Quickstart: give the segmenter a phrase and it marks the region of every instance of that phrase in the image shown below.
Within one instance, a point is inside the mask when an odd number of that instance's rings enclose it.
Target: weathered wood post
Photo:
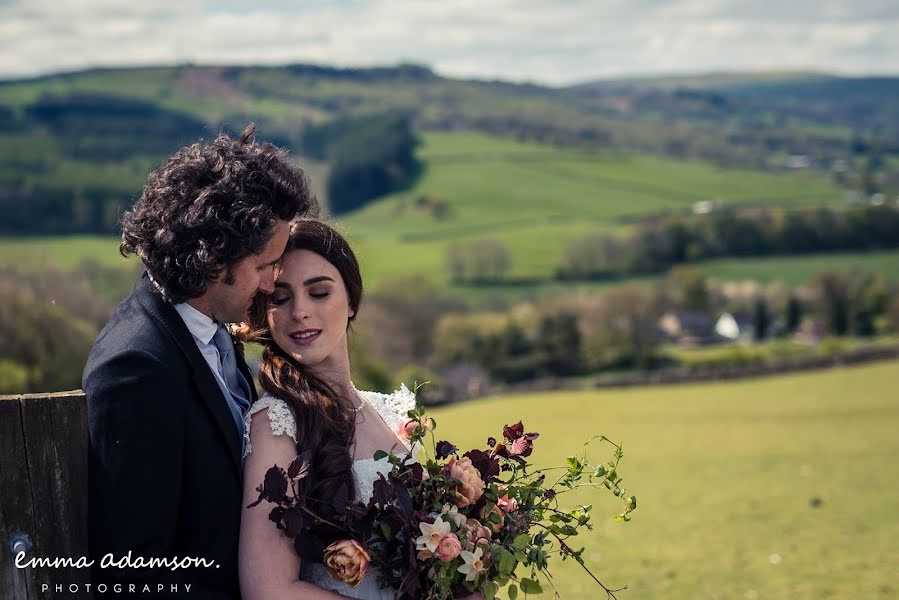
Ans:
[[[86,586],[90,581],[90,569],[63,566],[59,568],[36,566],[16,567],[14,550],[26,551],[24,561],[34,558],[76,560],[87,555],[87,508],[88,462],[87,407],[83,391],[57,393],[0,396],[0,545],[0,599],[31,600],[49,598],[91,598]]]

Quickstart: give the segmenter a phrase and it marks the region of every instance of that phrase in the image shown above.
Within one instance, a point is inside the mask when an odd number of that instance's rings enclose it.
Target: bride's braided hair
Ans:
[[[355,429],[355,412],[347,407],[354,402],[341,401],[334,389],[292,358],[274,342],[268,323],[267,316],[271,300],[269,295],[259,294],[254,300],[249,312],[247,321],[237,332],[242,341],[260,343],[263,349],[259,378],[262,388],[270,394],[286,401],[293,411],[297,425],[297,451],[311,451],[311,470],[301,483],[303,492],[309,497],[320,501],[319,510],[328,513],[352,499],[354,491],[351,450]],[[292,224],[285,254],[297,250],[307,250],[317,253],[337,268],[343,279],[353,314],[349,321],[354,320],[362,300],[363,288],[358,263],[347,241],[327,224],[313,220],[301,220]]]

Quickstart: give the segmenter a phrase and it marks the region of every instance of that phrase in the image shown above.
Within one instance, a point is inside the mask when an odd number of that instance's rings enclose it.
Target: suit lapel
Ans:
[[[220,432],[224,437],[234,466],[239,478],[242,478],[242,462],[241,451],[242,443],[232,415],[219,385],[186,326],[181,318],[171,305],[164,301],[154,289],[145,272],[135,287],[136,297],[148,312],[170,336],[178,346],[186,358],[192,369],[194,381]]]

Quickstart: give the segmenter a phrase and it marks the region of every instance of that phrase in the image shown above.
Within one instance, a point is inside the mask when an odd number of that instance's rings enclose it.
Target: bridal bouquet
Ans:
[[[526,432],[521,422],[503,427],[501,438],[488,438],[485,448],[462,451],[448,441],[437,441],[433,434],[437,424],[419,408],[408,412],[409,421],[404,429],[414,447],[429,437],[432,451],[423,464],[410,455],[377,452],[374,459],[389,461],[391,468],[375,482],[370,502],[333,502],[326,516],[302,491],[302,481],[309,469],[309,453],[298,456],[286,471],[276,465],[268,471],[254,506],[264,499],[277,504],[269,516],[285,534],[295,539],[295,547],[301,558],[323,563],[333,577],[355,587],[366,575],[370,564],[377,567],[379,585],[395,589],[397,598],[447,599],[479,591],[490,600],[503,586],[511,600],[520,592],[534,594],[543,592],[541,580],[553,584],[548,562],[553,555],[577,561],[591,578],[613,599],[618,589],[610,589],[588,570],[582,556],[584,549],[573,548],[571,539],[583,529],[591,529],[591,504],[562,508],[560,496],[585,486],[615,495],[624,503],[617,520],[629,521],[637,500],[624,491],[618,469],[623,449],[603,436],[593,438],[614,448],[611,459],[603,464],[590,464],[585,453],[569,456],[564,467],[532,468],[529,462],[538,433]]]

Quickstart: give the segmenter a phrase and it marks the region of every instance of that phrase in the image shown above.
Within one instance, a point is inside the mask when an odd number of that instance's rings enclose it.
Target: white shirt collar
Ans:
[[[195,339],[207,346],[211,341],[218,329],[219,325],[218,323],[186,302],[173,305],[176,310]]]

